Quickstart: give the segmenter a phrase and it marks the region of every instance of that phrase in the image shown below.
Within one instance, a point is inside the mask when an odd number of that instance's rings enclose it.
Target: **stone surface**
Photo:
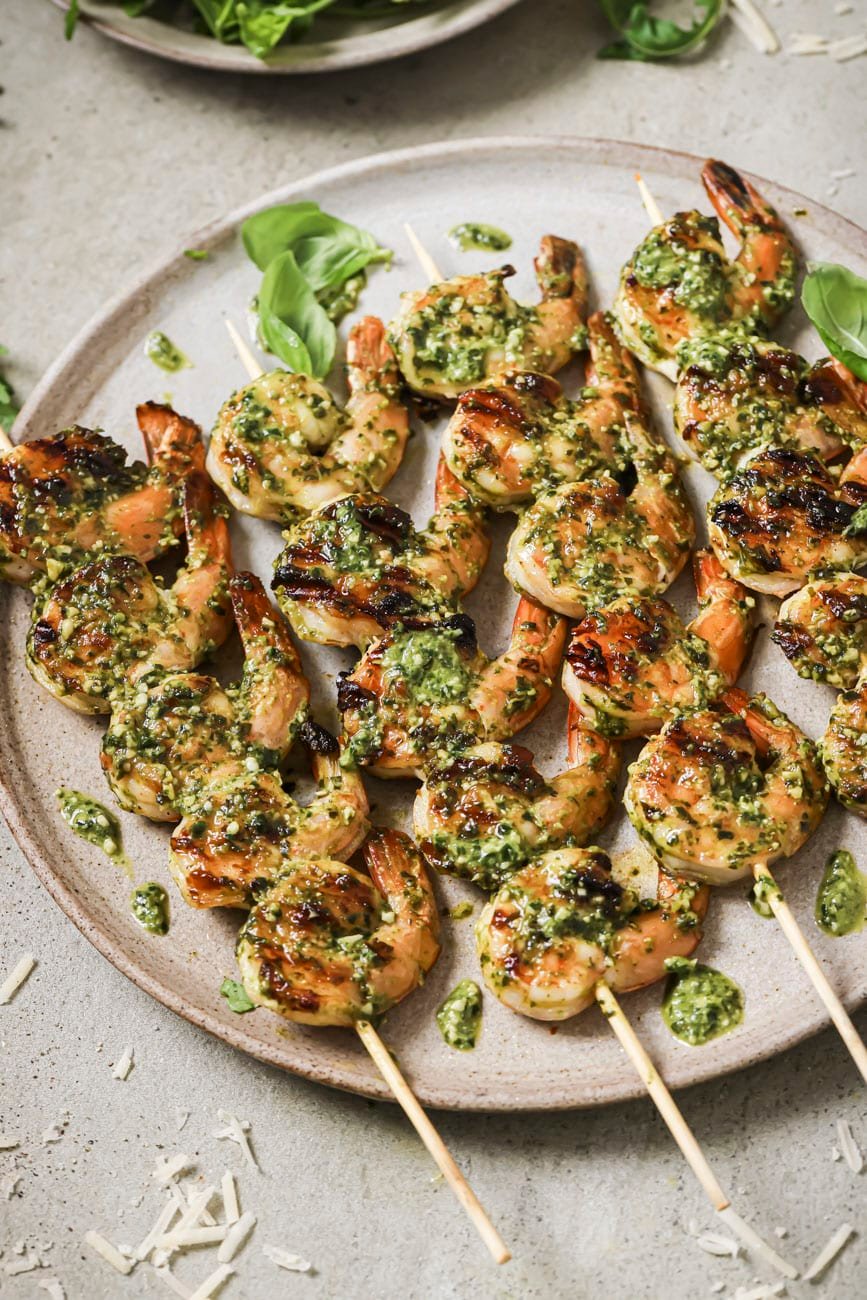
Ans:
[[[406,1123],[396,1109],[329,1092],[248,1061],[169,1014],[107,965],[53,905],[2,831],[0,877],[3,970],[31,948],[40,966],[0,1018],[0,1130],[21,1144],[0,1157],[0,1296],[38,1295],[37,1280],[57,1275],[72,1298],[171,1294],[149,1269],[123,1279],[80,1244],[93,1226],[117,1243],[137,1243],[160,1208],[149,1174],[158,1155],[183,1149],[210,1181],[227,1166],[238,1171],[242,1204],[260,1218],[224,1295],[250,1300],[274,1296],[544,1297],[694,1300],[723,1282],[726,1295],[766,1274],[753,1260],[713,1259],[690,1239],[689,1226],[713,1230],[713,1217],[649,1103],[546,1117],[439,1116],[440,1129],[513,1248],[515,1260],[495,1271]],[[592,56],[607,35],[594,3],[529,0],[485,29],[405,62],[327,78],[264,80],[220,77],[161,64],[82,30],[67,47],[58,14],[42,0],[6,0],[0,51],[3,341],[11,350],[8,371],[22,394],[102,301],[193,229],[283,180],[362,154],[439,138],[534,132],[612,136],[718,155],[786,183],[865,223],[863,60],[837,66],[826,59],[762,58],[732,28],[704,58],[675,68],[597,62]],[[863,1296],[867,1269],[863,1178],[832,1158],[837,1117],[846,1117],[867,1151],[865,1091],[836,1036],[827,1033],[770,1063],[682,1095],[682,1106],[737,1207],[773,1239],[775,1225],[789,1229],[782,1247],[803,1268],[843,1219],[862,1232],[819,1285],[790,1284],[790,1296]],[[843,35],[859,28],[859,14],[841,17],[817,0],[791,0],[767,10],[782,35],[801,30]],[[262,1174],[244,1168],[238,1148],[212,1137],[220,1105],[249,1119]],[[314,1262],[313,1276],[278,1273],[260,1251],[266,1243],[297,1251]],[[15,1277],[4,1272],[20,1239],[35,1247],[50,1267]],[[214,1266],[212,1250],[188,1256],[177,1272],[193,1286]],[[136,1048],[136,1065],[125,1084],[112,1078],[111,1066],[128,1042]],[[43,1145],[41,1135],[69,1112],[61,1140]],[[182,1133],[176,1130],[177,1109],[191,1111]],[[852,166],[856,176],[835,181],[830,173]],[[9,1175],[20,1178],[8,1202]]]

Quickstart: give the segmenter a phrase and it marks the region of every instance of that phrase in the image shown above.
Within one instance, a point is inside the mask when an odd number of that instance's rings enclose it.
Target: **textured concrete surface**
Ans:
[[[57,1275],[72,1298],[170,1294],[146,1269],[124,1280],[80,1245],[85,1230],[95,1226],[116,1242],[137,1242],[159,1208],[149,1175],[158,1153],[181,1149],[197,1158],[196,1173],[212,1179],[227,1164],[239,1171],[242,1204],[259,1215],[259,1226],[224,1294],[233,1297],[548,1297],[688,1300],[749,1285],[761,1271],[752,1260],[713,1259],[696,1246],[688,1226],[713,1229],[712,1216],[649,1103],[554,1117],[440,1116],[440,1128],[515,1251],[513,1264],[495,1271],[401,1116],[394,1109],[329,1092],[247,1061],[162,1010],[105,963],[53,906],[3,832],[0,861],[3,969],[29,947],[41,964],[13,1004],[0,1010],[0,1130],[21,1144],[0,1157],[0,1296],[39,1296],[38,1280]],[[606,35],[595,4],[570,0],[529,0],[479,33],[404,62],[331,78],[265,81],[213,77],[140,57],[84,30],[66,47],[57,13],[43,0],[5,0],[0,27],[3,342],[11,349],[9,373],[24,394],[62,345],[121,284],[187,232],[282,180],[367,152],[439,138],[511,132],[558,132],[613,136],[719,155],[827,201],[855,220],[867,221],[862,151],[865,125],[864,60],[836,66],[825,59],[761,58],[731,29],[704,58],[678,68],[599,63],[592,55]],[[837,1037],[826,1034],[766,1065],[683,1095],[682,1107],[739,1208],[767,1232],[786,1227],[785,1250],[803,1267],[844,1218],[861,1234],[819,1284],[791,1283],[789,1295],[853,1298],[867,1291],[866,1183],[832,1158],[837,1117],[846,1116],[867,1151],[867,1099]],[[845,18],[817,0],[788,0],[768,10],[780,30],[842,34],[865,27],[864,5]],[[222,1104],[249,1118],[263,1173],[244,1170],[238,1149],[211,1136]],[[260,1252],[264,1242],[301,1252],[316,1266],[312,1276],[278,1273]],[[36,1247],[49,1268],[8,1277],[17,1241]],[[111,1066],[128,1040],[135,1043],[138,1061],[126,1084],[112,1079]],[[177,1271],[188,1281],[206,1276],[211,1252],[187,1258]],[[62,1120],[61,1139],[43,1144],[42,1134]],[[192,1112],[181,1134],[176,1131],[176,1109]],[[852,166],[862,170],[835,183],[831,173]]]

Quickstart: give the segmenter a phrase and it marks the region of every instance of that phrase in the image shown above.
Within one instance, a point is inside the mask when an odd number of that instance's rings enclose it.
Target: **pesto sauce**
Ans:
[[[453,227],[447,234],[451,243],[462,251],[504,251],[511,247],[512,239],[505,231],[492,225],[472,222],[463,222]]]
[[[747,899],[756,914],[764,919],[773,919],[774,914],[771,905],[771,899],[781,897],[779,888],[771,877],[763,875],[753,884],[747,895]]]
[[[834,937],[841,937],[861,930],[864,925],[867,906],[867,879],[858,869],[851,852],[839,850],[830,855],[821,880],[816,901],[815,914],[817,924],[823,932]]]
[[[151,361],[165,371],[174,372],[191,367],[192,364],[183,352],[161,331],[153,331],[146,337],[144,349],[145,353]]]
[[[135,888],[131,896],[131,909],[135,918],[142,927],[150,933],[158,935],[166,935],[169,929],[169,901],[165,889],[156,882],[148,882]]]
[[[436,1015],[437,1024],[445,1042],[455,1050],[468,1051],[475,1047],[481,1027],[482,1005],[482,995],[479,986],[472,980],[466,979],[459,982],[437,1010]]]
[[[470,675],[457,643],[462,634],[461,629],[441,628],[409,632],[397,635],[382,657],[386,679],[403,681],[416,705],[452,704],[464,701],[469,693]]]
[[[674,956],[664,961],[669,977],[662,1005],[662,1015],[670,1031],[682,1041],[692,1046],[700,1046],[734,1029],[743,1019],[744,997],[742,990],[732,979],[720,972],[689,959]]]
[[[332,288],[322,290],[317,296],[319,302],[332,322],[338,324],[343,318],[357,307],[360,294],[367,282],[366,274],[363,270],[356,275],[351,276],[341,284]]]
[[[130,876],[131,866],[122,848],[121,831],[118,819],[101,804],[92,798],[77,791],[62,787],[56,793],[62,817],[77,836],[99,848]]]

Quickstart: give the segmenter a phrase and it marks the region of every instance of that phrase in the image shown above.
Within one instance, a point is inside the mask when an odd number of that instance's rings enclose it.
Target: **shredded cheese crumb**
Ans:
[[[190,1113],[189,1110],[177,1109],[175,1113],[176,1119],[176,1126],[178,1132],[183,1129],[189,1117]]]
[[[134,1050],[132,1046],[128,1045],[115,1065],[112,1073],[114,1078],[121,1081],[125,1081],[128,1077],[133,1066],[134,1060]]]
[[[857,34],[829,43],[827,51],[832,60],[842,62],[855,58],[867,53],[867,36]]]
[[[153,1226],[133,1253],[138,1262],[146,1259],[154,1248],[157,1242],[164,1234],[172,1220],[179,1211],[177,1206],[171,1199],[163,1208]]]
[[[134,1261],[121,1253],[115,1246],[96,1231],[91,1230],[87,1232],[84,1238],[84,1242],[100,1255],[120,1273],[126,1275],[130,1273],[134,1265]]]
[[[214,1136],[220,1139],[225,1139],[233,1141],[239,1145],[248,1164],[257,1171],[261,1171],[253,1153],[246,1132],[251,1128],[248,1120],[239,1120],[237,1116],[220,1108],[217,1113],[219,1120],[227,1126],[224,1130],[215,1131]]]
[[[299,1272],[311,1272],[312,1264],[301,1256],[266,1244],[263,1248],[263,1254],[278,1267],[288,1271]]]
[[[189,1297],[189,1300],[209,1300],[224,1283],[234,1274],[234,1270],[228,1265],[223,1264],[213,1271]]]
[[[697,1245],[706,1252],[715,1256],[737,1258],[740,1248],[737,1242],[732,1238],[716,1233],[707,1232],[699,1235],[696,1239]]]
[[[776,33],[762,14],[752,0],[730,0],[729,13],[732,20],[754,45],[759,52],[772,55],[780,50],[780,43]]]
[[[190,1157],[183,1153],[178,1153],[169,1159],[159,1159],[151,1174],[152,1178],[156,1179],[161,1186],[166,1186],[176,1178],[179,1173],[191,1167],[192,1162]]]
[[[828,1267],[840,1253],[854,1234],[854,1229],[848,1224],[844,1223],[840,1226],[803,1275],[804,1281],[812,1281],[819,1277]]]
[[[840,1148],[844,1159],[849,1168],[853,1173],[858,1174],[863,1170],[863,1156],[852,1134],[850,1124],[845,1118],[837,1121],[837,1129]]]
[[[153,1266],[155,1273],[175,1295],[181,1297],[181,1300],[188,1300],[192,1294],[191,1290],[175,1276],[167,1265]]]
[[[35,957],[31,953],[27,953],[21,957],[12,970],[0,986],[0,1005],[8,1004],[30,975],[36,964]]]
[[[245,1243],[256,1224],[256,1217],[250,1212],[246,1212],[239,1220],[230,1227],[219,1249],[217,1258],[219,1263],[225,1263],[230,1262]]]
[[[235,1179],[231,1171],[227,1170],[222,1174],[221,1185],[221,1191],[224,1207],[224,1213],[226,1221],[230,1225],[238,1221],[240,1217],[240,1210]]]

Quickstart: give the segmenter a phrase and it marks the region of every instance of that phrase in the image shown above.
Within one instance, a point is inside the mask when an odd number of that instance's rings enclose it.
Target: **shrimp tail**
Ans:
[[[346,354],[349,387],[352,393],[361,392],[371,388],[380,389],[398,386],[400,379],[396,358],[388,339],[385,326],[379,318],[367,315],[353,327],[349,335]]]
[[[587,383],[602,387],[617,386],[622,388],[623,395],[628,401],[629,408],[639,413],[642,406],[638,371],[633,356],[622,344],[614,328],[613,316],[598,310],[589,317],[588,324],[590,359],[586,373]]]
[[[735,235],[742,236],[751,228],[786,234],[785,228],[777,212],[744,177],[728,164],[717,160],[708,160],[702,171],[702,181],[709,198],[720,218]]]
[[[137,422],[142,435],[149,465],[159,465],[167,474],[180,476],[192,469],[204,470],[205,454],[201,428],[193,421],[177,413],[170,406],[149,401],[136,406]]]
[[[582,319],[586,313],[588,294],[588,273],[582,252],[574,242],[554,235],[545,235],[540,242],[539,251],[534,261],[534,267],[543,303],[553,299],[568,298],[573,300]]]
[[[429,931],[438,949],[439,913],[430,878],[423,857],[412,839],[404,833],[393,829],[373,827],[363,846],[362,856],[373,882],[397,914],[410,922],[413,927]]]

